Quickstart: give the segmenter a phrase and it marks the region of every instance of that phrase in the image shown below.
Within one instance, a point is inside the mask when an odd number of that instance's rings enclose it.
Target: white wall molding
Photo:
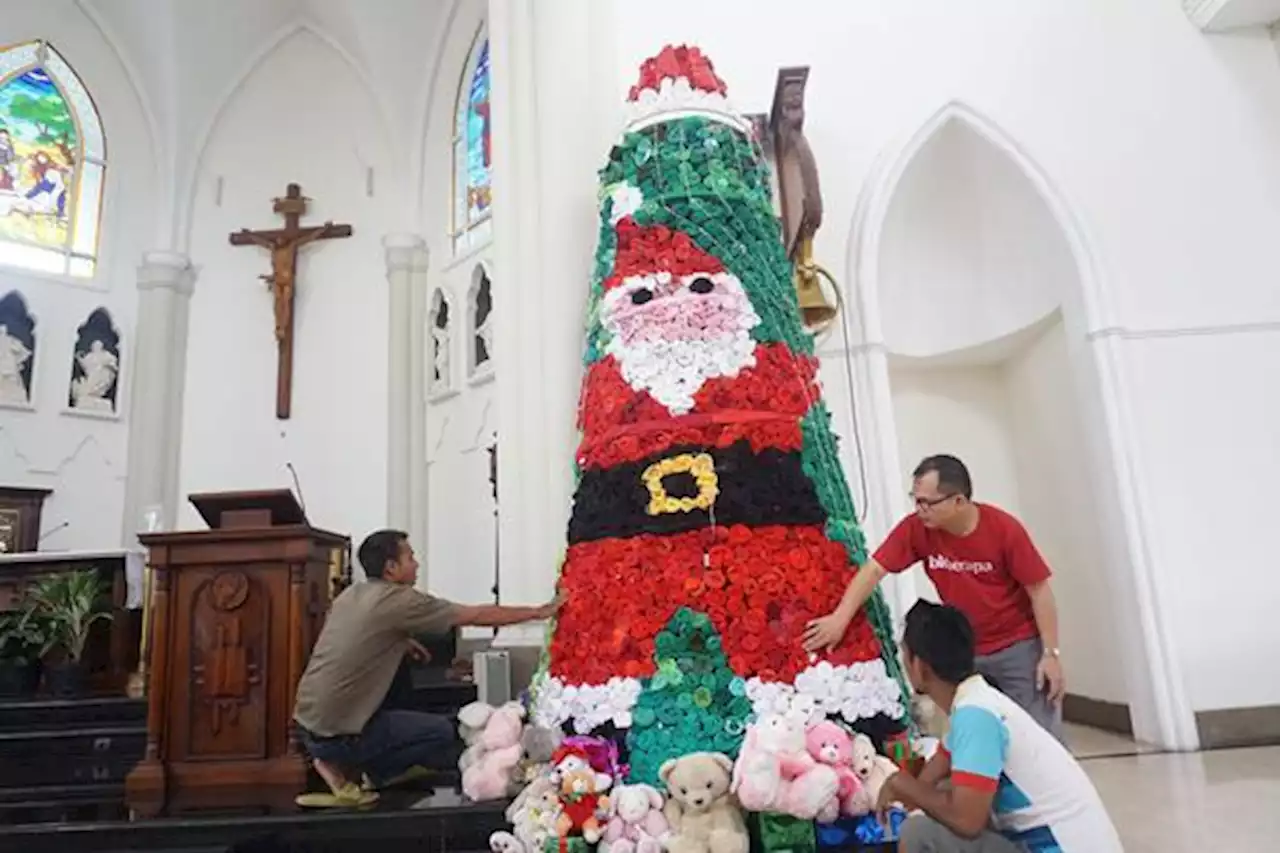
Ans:
[[[1183,8],[1190,20],[1203,31],[1213,33],[1256,27],[1268,27],[1280,21],[1280,0],[1183,0]]]
[[[1198,737],[1180,659],[1169,621],[1173,612],[1157,581],[1149,547],[1150,527],[1140,498],[1141,464],[1122,353],[1113,338],[1103,337],[1091,347],[1102,403],[1106,451],[1096,467],[1108,477],[1118,505],[1124,542],[1115,564],[1130,566],[1131,577],[1113,579],[1136,604],[1134,644],[1142,649],[1143,661],[1125,666],[1130,679],[1141,676],[1146,683],[1134,687],[1133,707],[1140,736],[1172,749],[1187,750],[1198,747]],[[1079,294],[1085,328],[1118,328],[1089,233],[1071,205],[1029,154],[992,122],[967,105],[952,100],[933,113],[915,132],[884,152],[874,166],[858,202],[850,232],[849,261],[858,329],[848,337],[859,342],[884,342],[878,293],[880,248],[888,212],[901,180],[919,153],[951,121],[961,121],[1016,164],[1054,216],[1070,246],[1079,274]],[[900,486],[900,470],[887,358],[872,346],[859,357],[864,362],[862,398],[871,410],[854,413],[865,420],[872,510],[908,511]]]
[[[387,516],[389,525],[408,531],[416,542],[425,535],[425,351],[426,295],[429,258],[424,238],[413,233],[392,233],[383,238],[389,294],[388,305],[388,379]]]
[[[1091,341],[1107,338],[1115,338],[1132,341],[1154,339],[1192,337],[1225,336],[1245,334],[1263,334],[1280,332],[1280,320],[1243,323],[1218,324],[1198,326],[1136,329],[1120,326],[1112,326],[1090,331],[1086,337]]]

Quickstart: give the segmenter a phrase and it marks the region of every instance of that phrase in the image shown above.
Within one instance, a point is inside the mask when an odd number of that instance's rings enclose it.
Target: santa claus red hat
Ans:
[[[722,262],[696,245],[688,234],[661,225],[641,226],[632,217],[625,217],[616,224],[617,245],[612,272],[603,282],[606,291],[619,285],[628,277],[667,272],[676,277],[698,273],[715,274],[725,270]]]
[[[726,124],[744,133],[751,133],[751,124],[734,110],[727,98],[727,86],[717,75],[711,62],[698,47],[666,45],[658,55],[647,60],[642,64],[638,83],[631,87],[628,100],[628,131],[636,131],[660,122],[688,116],[699,116]]]

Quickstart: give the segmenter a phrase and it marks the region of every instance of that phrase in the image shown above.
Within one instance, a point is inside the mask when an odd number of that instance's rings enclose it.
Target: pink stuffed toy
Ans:
[[[734,770],[732,790],[745,810],[786,814],[805,820],[813,820],[838,792],[839,781],[835,770],[814,760],[806,750],[804,729],[800,723],[780,715],[768,715],[748,727],[746,737]]]
[[[828,801],[818,813],[817,818],[820,822],[827,823],[833,822],[841,815],[857,817],[870,813],[875,806],[853,766],[854,756],[854,740],[842,726],[828,720],[823,720],[808,729],[805,738],[808,751],[815,761],[830,767],[836,772],[839,786],[836,795]]]
[[[664,801],[660,793],[648,784],[614,786],[610,798],[610,820],[606,828],[600,848],[601,853],[661,853],[664,843],[669,835],[669,825],[662,812]]]
[[[469,746],[461,762],[463,792],[474,801],[494,800],[508,796],[519,763],[523,754],[521,739],[524,727],[523,720],[525,711],[519,702],[510,702],[496,709],[478,702],[468,706],[459,713]]]

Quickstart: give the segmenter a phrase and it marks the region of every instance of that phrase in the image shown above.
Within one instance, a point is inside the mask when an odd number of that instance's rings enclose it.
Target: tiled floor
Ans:
[[[1272,853],[1280,848],[1280,747],[1183,754],[1157,754],[1082,759],[1084,767],[1094,781],[1123,838],[1126,853]]]

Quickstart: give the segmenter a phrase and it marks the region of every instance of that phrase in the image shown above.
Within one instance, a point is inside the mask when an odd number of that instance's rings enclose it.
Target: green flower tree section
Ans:
[[[633,713],[632,726],[627,737],[631,768],[630,781],[660,786],[658,772],[664,761],[697,751],[717,751],[735,758],[741,745],[744,727],[751,710],[743,681],[733,675],[709,616],[682,607],[657,637],[655,647],[657,673],[646,681]]]

